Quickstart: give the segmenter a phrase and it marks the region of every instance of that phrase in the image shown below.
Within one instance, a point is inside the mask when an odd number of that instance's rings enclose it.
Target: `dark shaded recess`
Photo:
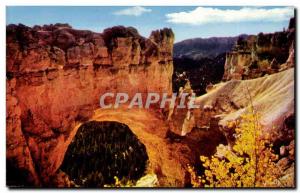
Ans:
[[[14,76],[12,72],[8,72],[7,70],[6,75],[7,80],[11,80]]]
[[[91,121],[84,124],[79,128],[75,137],[69,146],[65,155],[64,160],[60,168],[63,171],[69,176],[69,178],[82,187],[102,187],[106,184],[113,184],[115,181],[113,176],[117,176],[120,179],[136,180],[143,176],[146,169],[148,157],[145,146],[142,144],[132,132],[127,125],[117,122],[104,121],[104,122]]]
[[[274,152],[278,155],[280,155],[280,147],[283,146],[287,146],[289,145],[291,141],[295,139],[295,125],[296,121],[295,118],[295,114],[291,114],[293,115],[287,116],[285,120],[282,127],[280,129],[278,134],[279,136],[277,140],[273,143],[273,148]],[[281,155],[280,158],[282,157]]]
[[[194,150],[195,161],[194,166],[198,175],[203,175],[204,173],[204,168],[200,160],[200,155],[203,155],[209,157],[215,154],[217,149],[216,149],[220,144],[227,145],[227,141],[226,137],[219,129],[218,125],[214,124],[211,124],[210,128],[206,129],[207,128],[193,128],[193,130],[186,137],[183,141],[185,143],[192,149]]]
[[[224,145],[228,145],[228,143],[226,137],[223,133],[219,128],[218,123],[219,119],[212,119],[209,128],[201,128],[195,127],[185,136],[181,136],[176,134],[169,130],[166,134],[166,138],[168,139],[170,143],[180,143],[185,144],[191,149],[193,153],[190,158],[192,162],[191,163],[194,167],[195,168],[198,175],[203,175],[205,169],[202,164],[200,160],[200,155],[201,155],[209,157],[215,154],[217,149],[216,149],[218,145],[222,144]],[[187,181],[185,183],[185,187],[193,187],[190,183],[190,178],[187,178]]]
[[[185,85],[187,79],[189,80],[193,89],[197,96],[202,95],[206,93],[206,86],[210,84],[210,83],[215,84],[221,81],[224,73],[224,66],[227,54],[223,53],[214,58],[205,58],[198,60],[193,59],[189,58],[173,58],[174,69],[173,78],[172,76],[173,84],[173,91],[178,93],[179,88]],[[185,71],[186,76],[180,77],[179,75]]]
[[[30,187],[34,187],[33,181],[32,183],[29,178],[29,174],[27,170],[21,169],[17,167],[17,160],[14,160],[6,159],[6,185],[11,188],[15,188]]]

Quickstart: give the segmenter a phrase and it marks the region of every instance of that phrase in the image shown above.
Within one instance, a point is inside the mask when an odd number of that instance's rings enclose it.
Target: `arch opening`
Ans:
[[[67,149],[63,162],[60,169],[68,175],[69,179],[73,181],[75,185],[82,187],[102,187],[107,184],[113,184],[115,181],[114,177],[116,176],[120,179],[135,181],[142,177],[145,173],[148,161],[148,157],[145,146],[139,140],[136,135],[132,132],[128,126],[122,123],[114,121],[92,121],[84,123],[80,126],[75,136]]]

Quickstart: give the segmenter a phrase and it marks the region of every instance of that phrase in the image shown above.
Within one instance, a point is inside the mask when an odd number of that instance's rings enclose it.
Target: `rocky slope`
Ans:
[[[170,121],[176,126],[172,129],[179,134],[188,136],[198,130],[208,134],[209,131],[214,131],[214,134],[208,136],[211,144],[217,141],[214,136],[219,135],[218,140],[218,144],[226,144],[233,145],[235,141],[235,136],[234,134],[235,126],[228,123],[240,119],[242,115],[249,113],[250,109],[253,108],[263,129],[262,134],[271,136],[271,141],[274,146],[275,153],[279,155],[280,160],[277,164],[285,171],[283,177],[285,186],[291,187],[295,187],[294,180],[295,149],[295,113],[294,104],[295,106],[294,91],[295,86],[294,77],[294,67],[268,76],[249,80],[232,80],[214,85],[206,94],[201,96],[196,99],[196,104],[201,106],[199,109],[180,109],[174,110]],[[226,140],[221,140],[222,136],[217,133],[218,129],[225,135]],[[204,156],[206,152],[200,152]]]
[[[220,119],[219,124],[222,128],[226,130],[226,122],[237,119],[241,114],[246,113],[247,109],[253,105],[254,109],[260,116],[260,121],[266,131],[270,132],[272,130],[277,132],[275,133],[281,132],[287,118],[294,115],[294,69],[292,68],[282,72],[260,78],[248,80],[233,80],[215,85],[207,94],[197,98],[197,102],[201,107],[202,111],[210,112],[214,114],[210,117],[213,119],[216,115]],[[211,120],[207,119],[196,119],[199,121],[196,125],[201,126],[201,124],[207,125]],[[282,134],[282,137],[286,137],[290,134]],[[291,130],[286,132],[292,132]]]
[[[295,103],[294,68],[292,68],[269,76],[248,80],[233,80],[215,85],[213,89],[207,94],[198,98],[197,101],[201,105],[202,110],[194,112],[195,117],[199,116],[201,117],[195,118],[197,127],[209,124],[217,119],[219,128],[225,135],[229,144],[231,145],[235,142],[234,131],[234,125],[227,124],[231,121],[240,119],[241,115],[249,113],[249,109],[253,106],[254,111],[257,115],[258,119],[262,126],[264,136],[267,135],[271,136],[271,142],[274,144],[273,149],[280,159],[277,164],[284,171],[279,186],[294,187],[295,185],[294,171],[295,157],[295,108],[294,110]],[[203,116],[211,118],[202,119]]]
[[[272,74],[284,70],[288,68],[293,67],[294,62],[295,32],[295,17],[290,20],[289,26],[286,30],[279,32],[272,33],[266,34],[260,33],[255,36],[250,36],[246,38],[240,38],[235,45],[231,52],[227,53],[226,58],[225,66],[225,70],[223,78],[224,80],[239,79],[250,79],[260,77],[266,74]]]
[[[120,26],[107,29],[102,33],[74,29],[66,24],[62,24],[28,27],[20,24],[7,26],[7,39],[6,43],[7,49],[7,78],[6,96],[7,104],[7,112],[6,116],[7,124],[6,132],[7,136],[7,162],[16,176],[21,171],[27,181],[27,185],[45,186],[49,185],[49,180],[56,172],[62,162],[66,149],[76,131],[76,125],[90,119],[93,115],[95,109],[99,108],[99,96],[106,92],[124,92],[129,93],[130,97],[137,92],[145,93],[150,92],[172,92],[172,84],[171,79],[173,71],[172,58],[174,36],[172,31],[168,29],[153,31],[149,38],[141,37],[134,28],[127,28]]]

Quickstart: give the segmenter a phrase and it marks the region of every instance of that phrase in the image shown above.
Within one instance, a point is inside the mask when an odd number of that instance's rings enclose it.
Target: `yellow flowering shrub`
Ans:
[[[125,178],[121,178],[123,179],[121,180],[116,176],[114,176],[115,183],[110,185],[104,185],[104,187],[110,188],[108,187],[114,188],[118,188],[123,187],[121,188],[128,187],[134,187],[135,184],[134,183],[132,180],[129,180]]]
[[[228,146],[220,145],[217,148],[217,153],[210,157],[200,156],[200,161],[205,169],[202,175],[198,176],[192,166],[188,166],[188,171],[191,177],[191,183],[193,187],[273,187],[280,186],[280,182],[279,177],[281,173],[280,169],[276,165],[276,161],[278,160],[278,156],[274,154],[271,143],[269,145],[269,135],[261,135],[262,128],[258,121],[257,115],[252,110],[252,113],[246,114],[241,117],[240,121],[231,122],[227,124],[230,126],[235,125],[235,131],[236,141],[232,148]]]

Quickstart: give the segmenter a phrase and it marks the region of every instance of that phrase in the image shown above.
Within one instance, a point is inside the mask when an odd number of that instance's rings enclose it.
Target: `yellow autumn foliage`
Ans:
[[[192,166],[188,166],[188,171],[190,174],[193,187],[276,187],[280,186],[280,182],[279,177],[281,173],[280,169],[277,167],[276,162],[278,160],[278,156],[273,153],[272,146],[269,142],[269,135],[261,135],[262,128],[261,124],[259,124],[257,115],[252,111],[249,113],[243,115],[239,121],[232,122],[228,123],[229,127],[234,126],[236,127],[235,132],[236,141],[232,148],[228,146],[220,145],[217,148],[217,153],[210,157],[200,156],[200,161],[205,169],[203,175],[198,176]]]
[[[103,187],[110,188],[119,188],[130,187],[134,187],[135,183],[134,185],[134,182],[125,178],[122,178],[121,180],[116,176],[114,176],[115,183],[114,184],[106,185]]]

